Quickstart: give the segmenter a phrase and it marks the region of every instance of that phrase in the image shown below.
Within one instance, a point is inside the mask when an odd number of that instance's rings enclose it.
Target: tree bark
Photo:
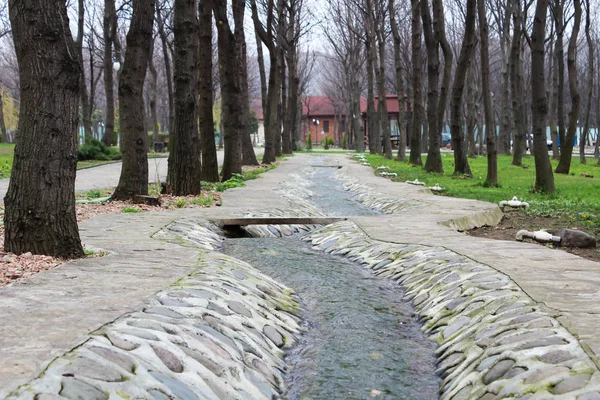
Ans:
[[[554,12],[555,18],[555,23],[557,35],[556,44],[556,59],[558,70],[558,92],[557,109],[558,131],[559,153],[562,152],[563,145],[565,141],[565,123],[564,100],[564,48],[563,37],[564,39],[564,18],[563,14],[564,10],[564,0],[555,0]],[[560,153],[557,157],[560,158]]]
[[[237,42],[236,37],[228,22],[226,2],[215,2],[214,7],[215,21],[217,25],[218,39],[219,67],[222,101],[222,121],[224,128],[224,133],[223,137],[225,150],[222,172],[222,181],[228,180],[235,174],[241,174],[242,170],[242,137],[245,125],[243,121],[242,103],[241,72],[241,43]],[[244,0],[233,0],[232,5],[234,12],[234,20],[241,7],[243,16]]]
[[[213,29],[212,20],[213,0],[201,0],[199,3],[199,53],[200,55],[198,67],[199,71],[199,124],[201,140],[201,152],[202,156],[201,169],[201,180],[209,182],[218,182],[219,178],[213,114],[213,83],[212,44],[212,33]]]
[[[380,141],[379,118],[381,117],[375,107],[374,96],[374,81],[376,58],[376,45],[374,37],[374,30],[372,16],[373,5],[371,0],[366,0],[366,7],[364,15],[364,25],[366,33],[365,38],[365,44],[367,72],[367,117],[369,152],[372,154],[381,154],[382,150]]]
[[[3,100],[3,92],[1,88],[0,89],[0,137],[0,141],[6,143],[7,141],[7,131],[4,119]]]
[[[157,7],[156,13],[158,32],[161,42],[165,71],[165,78],[167,87],[167,91],[169,108],[169,126],[166,130],[170,132],[173,128],[173,121],[175,112],[174,109],[173,79],[170,55],[168,44],[168,38],[165,29],[163,18],[160,10]]]
[[[157,110],[157,97],[158,75],[156,68],[154,64],[153,58],[151,55],[149,65],[150,79],[149,102],[150,112],[152,127],[153,132],[152,137],[153,142],[159,142],[159,128]]]
[[[405,98],[402,61],[401,54],[401,39],[396,18],[396,11],[394,3],[394,0],[390,0],[389,3],[390,25],[393,38],[394,48],[394,55],[395,75],[397,91],[399,113],[397,122],[399,133],[398,146],[397,161],[404,161],[406,158],[406,132],[402,124],[405,122],[405,109],[406,105]]]
[[[510,73],[512,89],[512,106],[515,131],[514,136],[512,165],[521,166],[525,144],[524,142],[526,133],[524,95],[523,62],[521,58],[521,50],[523,34],[522,22],[523,18],[520,2],[520,0],[513,0],[513,36],[510,57]]]
[[[478,10],[481,46],[481,57],[482,85],[486,133],[487,172],[486,180],[486,184],[491,187],[498,187],[497,159],[495,139],[496,134],[495,131],[493,113],[490,84],[489,53],[489,47],[488,26],[485,9],[485,0],[478,0]]]
[[[176,196],[199,195],[201,188],[201,167],[200,138],[198,132],[198,109],[197,105],[198,89],[198,61],[199,57],[197,9],[195,0],[175,0],[174,5],[174,91],[175,106],[174,125],[169,136],[169,152],[167,186],[167,192]]]
[[[589,125],[591,109],[594,80],[594,47],[590,32],[591,19],[590,16],[590,1],[586,0],[586,24],[585,29],[586,39],[588,46],[588,65],[587,69],[588,81],[586,109],[584,116],[585,119],[583,131],[580,136],[580,160],[581,164],[586,164],[585,147],[587,141],[589,137]]]
[[[422,34],[421,25],[421,13],[420,0],[411,0],[411,26],[412,32],[411,36],[412,58],[412,70],[413,104],[412,127],[410,150],[411,148],[409,162],[414,165],[422,165],[421,154],[421,133],[424,116],[422,93],[422,73],[421,50],[421,38]]]
[[[478,152],[476,147],[475,138],[476,117],[475,102],[476,102],[475,95],[476,92],[475,87],[476,83],[475,74],[475,65],[473,64],[468,71],[467,92],[467,114],[466,112],[467,131],[468,157],[471,158],[475,158]]]
[[[91,126],[91,113],[90,100],[86,85],[86,81],[83,56],[83,47],[84,25],[85,13],[84,0],[78,0],[78,34],[75,42],[80,65],[81,76],[80,77],[80,94],[82,110],[81,117],[84,128],[84,134],[85,142],[88,143],[93,137]]]
[[[435,28],[434,30],[429,7],[429,0],[421,0],[421,13],[423,24],[423,29],[427,54],[427,68],[428,74],[427,97],[427,110],[428,140],[428,153],[426,162],[424,167],[426,172],[430,172],[443,173],[443,168],[440,151],[441,141],[441,131],[439,127],[439,118],[438,113],[444,111],[438,109],[439,93],[439,37]]]
[[[104,49],[103,72],[106,104],[105,115],[105,128],[102,141],[105,145],[110,146],[115,143],[114,134],[115,106],[114,95],[113,62],[113,56],[112,51],[114,39],[113,36],[113,27],[116,23],[116,13],[114,0],[105,0],[104,5],[103,27]]]
[[[532,120],[534,139],[534,155],[536,170],[535,190],[546,193],[550,193],[555,192],[554,179],[546,145],[546,119],[548,107],[545,89],[545,78],[544,74],[545,62],[545,45],[546,16],[548,4],[548,0],[537,0],[536,8],[531,38],[532,66],[531,72],[532,82]]]
[[[569,86],[571,97],[571,111],[569,115],[569,122],[567,135],[564,141],[561,142],[561,151],[559,163],[556,169],[556,173],[569,174],[578,121],[580,108],[580,96],[578,88],[577,69],[577,41],[580,28],[581,18],[582,13],[581,0],[573,0],[575,11],[573,30],[569,41],[567,65],[568,66]]]
[[[451,114],[451,132],[455,163],[454,174],[470,175],[471,171],[466,154],[461,112],[465,82],[467,73],[470,67],[476,43],[475,38],[475,30],[476,10],[477,0],[467,0],[466,7],[466,12],[465,31],[452,89]]]
[[[131,23],[127,36],[127,49],[119,83],[120,113],[119,117],[121,134],[121,149],[123,160],[119,183],[111,199],[116,200],[127,200],[136,195],[148,195],[147,133],[145,123],[143,88],[151,52],[154,8],[154,0],[132,0],[133,13]]]
[[[65,2],[45,0],[9,1],[9,11],[15,49],[19,66],[21,97],[19,139],[15,151],[13,170],[5,200],[5,251],[20,254],[27,252],[65,258],[82,257],[83,253],[76,220],[74,191],[77,157],[77,136],[79,93],[81,81],[81,66],[70,30]]]
[[[383,154],[386,159],[393,159],[392,150],[390,128],[390,122],[387,107],[387,94],[385,85],[386,73],[385,69],[386,57],[386,49],[385,45],[386,41],[385,32],[386,28],[385,13],[386,9],[382,9],[380,2],[376,0],[375,8],[379,21],[373,21],[373,26],[377,42],[373,44],[378,46],[379,54],[378,67],[376,70],[378,94],[379,98],[378,105],[378,112],[380,119],[383,144]]]
[[[551,83],[551,87],[549,95],[550,102],[549,111],[549,118],[548,116],[550,132],[552,143],[552,159],[559,159],[558,142],[558,129],[556,119],[556,113],[558,98],[558,75],[556,63],[556,51],[554,48],[554,41],[553,37],[551,38],[549,56],[550,54],[549,71],[552,75]]]

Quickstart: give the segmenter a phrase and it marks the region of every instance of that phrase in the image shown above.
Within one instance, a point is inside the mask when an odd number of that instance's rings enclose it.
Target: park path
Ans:
[[[223,192],[221,207],[157,213],[104,215],[80,223],[81,240],[87,245],[108,250],[111,254],[101,258],[71,261],[53,270],[44,272],[0,290],[0,399],[11,390],[35,377],[56,357],[81,344],[88,334],[121,315],[139,308],[149,296],[188,274],[197,263],[200,250],[175,243],[154,240],[150,237],[163,227],[183,218],[223,218],[242,215],[248,212],[268,212],[274,210],[291,210],[294,206],[293,199],[278,196],[283,184],[294,184],[292,177],[311,162],[311,155],[299,154],[282,162],[281,166],[262,175],[260,179],[248,181],[246,186]],[[485,265],[510,278],[540,309],[551,315],[576,338],[590,358],[598,365],[600,352],[600,305],[598,301],[600,274],[597,263],[563,252],[532,244],[496,240],[467,236],[458,230],[496,221],[501,214],[496,205],[472,200],[435,196],[420,187],[394,182],[374,175],[371,168],[359,165],[346,155],[327,155],[328,160],[334,165],[341,165],[346,175],[383,200],[392,199],[407,206],[390,215],[370,217],[349,217],[370,239],[391,243],[420,245],[446,249]]]

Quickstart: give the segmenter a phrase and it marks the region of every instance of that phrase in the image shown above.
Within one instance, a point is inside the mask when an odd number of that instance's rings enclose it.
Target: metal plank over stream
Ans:
[[[244,218],[236,218],[222,219],[215,221],[225,227],[229,226],[266,225],[325,225],[341,221],[347,221],[348,217],[246,217]]]

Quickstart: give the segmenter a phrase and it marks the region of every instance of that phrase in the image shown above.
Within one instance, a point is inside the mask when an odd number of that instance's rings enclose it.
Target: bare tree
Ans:
[[[132,199],[135,195],[148,195],[148,186],[147,135],[145,125],[145,118],[143,92],[143,86],[150,57],[152,42],[154,8],[155,4],[154,0],[133,0],[132,5],[133,11],[131,23],[127,36],[127,48],[119,82],[120,112],[119,116],[121,140],[121,150],[123,157],[123,161],[119,183],[111,198],[115,200]]]
[[[570,168],[579,115],[580,101],[580,96],[578,88],[577,69],[577,41],[580,28],[582,9],[581,4],[581,0],[573,0],[575,10],[574,23],[568,47],[568,57],[567,61],[569,80],[569,86],[571,97],[571,111],[569,115],[569,122],[567,134],[565,140],[561,142],[561,151],[559,163],[556,169],[556,173],[569,174]]]
[[[422,76],[421,45],[422,36],[421,19],[421,9],[420,0],[411,0],[411,21],[412,33],[411,37],[412,59],[412,84],[413,94],[412,103],[413,107],[411,140],[410,147],[411,151],[409,161],[412,165],[422,165],[421,154],[421,132],[424,115],[422,92]]]
[[[545,131],[548,106],[545,90],[544,62],[545,54],[545,47],[544,47],[546,28],[546,17],[548,5],[548,0],[537,0],[534,23],[531,38],[531,49],[532,53],[531,58],[532,94],[532,120],[534,139],[534,153],[536,172],[535,190],[541,192],[550,193],[555,192],[554,179],[550,162],[546,146],[546,135]]]
[[[174,0],[174,72],[175,106],[174,125],[169,136],[169,145],[170,149],[168,164],[167,191],[177,196],[196,195],[200,194],[201,184],[200,138],[198,132],[198,109],[197,105],[198,89],[198,60],[199,56],[198,37],[198,25],[196,0]]]
[[[217,182],[219,179],[213,115],[213,99],[214,95],[213,84],[212,45],[212,12],[214,3],[213,0],[201,0],[199,3],[199,47],[200,57],[198,66],[199,78],[199,124],[201,139],[201,151],[202,155],[201,172],[201,179],[210,182]]]
[[[24,0],[9,2],[9,10],[21,82],[21,98],[19,144],[15,149],[15,158],[10,182],[5,200],[5,232],[4,247],[6,251],[18,254],[28,252],[66,258],[81,257],[83,253],[76,220],[74,191],[77,154],[76,132],[81,78],[81,66],[70,30],[65,2],[45,0]]]
[[[489,33],[485,9],[485,0],[478,0],[478,14],[480,33],[481,57],[482,86],[486,133],[487,169],[486,184],[491,187],[498,187],[497,157],[495,144],[496,138],[492,105],[492,94],[490,88],[489,42]]]
[[[580,161],[582,164],[586,164],[585,149],[586,143],[589,137],[589,125],[591,109],[594,80],[594,45],[591,36],[590,29],[591,21],[590,14],[591,12],[589,0],[585,0],[586,12],[586,24],[585,29],[586,39],[588,46],[588,59],[587,74],[588,78],[587,83],[588,87],[587,90],[586,109],[584,115],[584,127],[580,137]]]
[[[465,30],[452,90],[451,113],[451,131],[455,165],[454,174],[471,174],[471,172],[466,153],[461,112],[461,108],[466,77],[471,64],[476,42],[475,37],[475,28],[477,0],[467,0],[466,9]]]

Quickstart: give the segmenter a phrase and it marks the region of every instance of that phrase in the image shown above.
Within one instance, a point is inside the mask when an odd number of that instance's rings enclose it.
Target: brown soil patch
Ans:
[[[494,227],[482,227],[471,230],[465,233],[473,236],[482,237],[499,240],[515,241],[515,236],[518,231],[523,229],[531,231],[541,230],[543,229],[551,232],[556,229],[562,228],[577,229],[592,235],[598,238],[600,235],[600,230],[596,230],[583,226],[575,224],[567,217],[545,217],[531,216],[518,212],[506,212],[500,224]],[[600,248],[583,249],[575,248],[557,247],[551,244],[544,244],[528,239],[524,239],[528,242],[534,243],[561,251],[565,251],[593,261],[600,262]]]

